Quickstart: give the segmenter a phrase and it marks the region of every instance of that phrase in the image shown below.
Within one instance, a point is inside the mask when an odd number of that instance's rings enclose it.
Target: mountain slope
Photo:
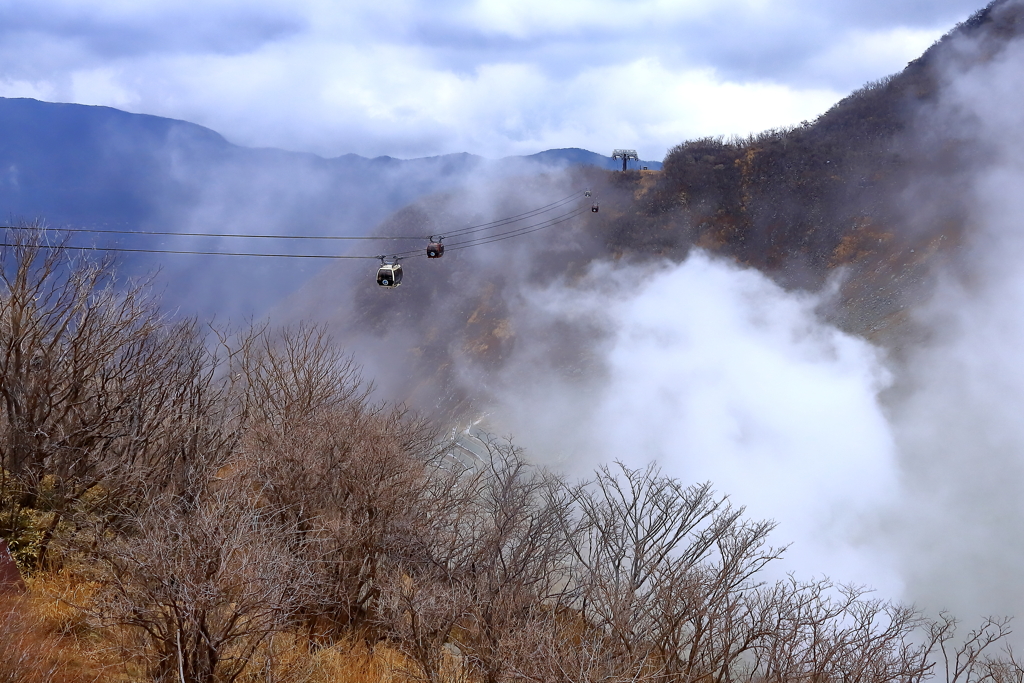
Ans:
[[[52,225],[148,231],[281,234],[290,235],[365,235],[391,212],[425,195],[458,187],[482,173],[499,178],[580,164],[613,165],[610,159],[579,149],[551,150],[536,155],[492,161],[467,153],[419,159],[367,158],[352,154],[330,159],[273,149],[252,149],[235,146],[211,130],[182,121],[124,112],[109,108],[0,98],[0,216],[9,221],[44,219]],[[316,262],[276,259],[233,260],[133,254],[122,256],[122,272],[140,274],[159,268],[168,304],[185,312],[236,317],[262,313],[268,305],[296,288],[320,267]],[[77,238],[75,244],[209,251],[336,253],[337,244],[273,242],[225,238],[187,239],[123,236],[102,238],[95,236]]]
[[[521,335],[552,341],[537,360],[571,376],[584,376],[602,339],[591,320],[551,320],[531,302],[535,292],[558,286],[569,292],[593,264],[608,261],[648,264],[683,261],[694,247],[763,271],[785,287],[818,291],[834,276],[843,274],[827,315],[842,328],[886,345],[895,352],[925,332],[915,328],[909,311],[933,292],[937,266],[955,258],[970,229],[968,177],[991,162],[991,154],[970,139],[968,129],[939,115],[938,104],[959,73],[1002,56],[1024,34],[1024,4],[998,0],[950,33],[901,73],[869,85],[840,102],[814,122],[791,130],[769,131],[742,141],[696,140],[678,146],[667,156],[662,173],[614,172],[578,167],[545,179],[494,189],[492,197],[473,190],[424,200],[394,215],[380,227],[380,234],[416,234],[422,225],[463,226],[510,216],[590,186],[600,202],[600,212],[553,230],[446,256],[442,263],[409,262],[404,286],[396,292],[378,292],[371,273],[336,267],[293,300],[295,314],[324,316],[369,365],[388,395],[409,399],[424,410],[458,410],[487,404],[488,383],[500,373]],[[315,289],[353,292],[352,297],[325,303]]]

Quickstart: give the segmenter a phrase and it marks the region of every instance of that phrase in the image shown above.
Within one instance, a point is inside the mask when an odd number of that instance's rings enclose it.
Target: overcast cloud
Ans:
[[[0,96],[95,104],[188,120],[213,128],[233,142],[250,146],[271,146],[332,156],[349,153],[411,157],[466,151],[491,157],[532,153],[556,147],[581,147],[603,152],[622,146],[637,148],[645,159],[660,159],[672,145],[697,136],[744,134],[815,118],[852,89],[901,69],[935,40],[984,4],[982,0],[576,0],[347,0],[234,0],[125,2],[116,0],[0,0]]]

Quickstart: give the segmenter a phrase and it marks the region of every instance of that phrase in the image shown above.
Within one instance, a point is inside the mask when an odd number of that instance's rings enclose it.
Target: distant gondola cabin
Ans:
[[[377,284],[382,287],[391,288],[397,287],[401,284],[403,274],[401,265],[397,263],[384,263],[379,268],[377,274]]]
[[[427,258],[439,258],[443,256],[444,252],[444,244],[439,241],[432,241],[428,244],[427,251]]]
[[[597,213],[599,210],[599,205],[596,203],[595,202],[592,206],[592,212]]]

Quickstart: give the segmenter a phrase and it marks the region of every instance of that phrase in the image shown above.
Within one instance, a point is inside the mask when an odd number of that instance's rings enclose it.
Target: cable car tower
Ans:
[[[613,160],[621,158],[622,160],[622,170],[624,173],[627,169],[627,162],[631,159],[639,162],[639,158],[636,150],[626,149],[614,149],[612,156]]]

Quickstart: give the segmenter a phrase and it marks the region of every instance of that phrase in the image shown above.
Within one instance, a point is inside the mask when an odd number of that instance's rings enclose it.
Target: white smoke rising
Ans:
[[[902,503],[891,515],[889,540],[899,555],[910,599],[935,608],[946,608],[963,617],[988,614],[1024,615],[1024,596],[1017,588],[1024,565],[1024,546],[1019,541],[1024,522],[1024,310],[1024,135],[1024,68],[1024,47],[1018,40],[994,59],[977,62],[965,73],[953,72],[930,122],[934,128],[949,130],[985,155],[964,189],[970,196],[971,225],[955,271],[947,272],[931,301],[917,312],[918,319],[932,334],[931,343],[912,352],[906,372],[899,384],[893,414],[902,467]]]
[[[578,377],[556,372],[535,344],[523,344],[504,379],[511,392],[497,399],[493,418],[539,457],[556,458],[582,476],[595,464],[618,458],[634,466],[654,460],[685,482],[708,480],[755,516],[777,519],[774,543],[792,542],[784,567],[803,577],[819,575],[871,585],[885,598],[902,598],[933,614],[946,608],[969,624],[986,615],[1024,616],[1024,595],[1018,590],[1024,559],[1024,361],[1024,69],[1024,40],[998,51],[958,38],[961,60],[952,59],[937,101],[917,125],[928,147],[966,150],[959,167],[925,171],[908,196],[921,203],[942,192],[963,192],[969,210],[965,236],[940,271],[932,297],[911,312],[918,334],[892,360],[863,340],[842,333],[818,316],[815,308],[829,296],[785,292],[763,276],[696,254],[680,265],[593,268],[586,281],[528,294],[516,327],[543,329],[550,319],[587,320],[604,336]],[[916,208],[920,220],[933,214],[924,203]]]
[[[891,596],[900,593],[899,579],[869,541],[875,512],[893,503],[896,492],[897,468],[893,438],[877,396],[890,380],[878,349],[819,320],[815,310],[821,297],[787,292],[756,271],[743,270],[695,251],[684,263],[634,267],[594,266],[584,283],[529,295],[531,315],[539,326],[538,312],[571,320],[588,319],[604,333],[597,370],[584,379],[552,373],[533,348],[520,349],[500,384],[512,390],[501,395],[495,416],[534,456],[560,458],[558,464],[582,476],[595,465],[618,459],[633,467],[656,460],[667,473],[689,483],[708,480],[755,518],[774,518],[779,524],[773,542],[793,543],[781,567],[804,576],[816,575],[872,585]]]
[[[582,279],[570,274],[547,285],[530,285],[570,260],[547,244],[456,252],[443,265],[488,278],[485,288],[503,339],[515,336],[510,355],[482,362],[460,346],[456,332],[478,317],[475,279],[445,288],[433,299],[412,286],[388,294],[394,303],[419,294],[418,302],[380,334],[357,329],[352,337],[379,365],[395,396],[421,368],[460,362],[462,387],[474,402],[488,404],[490,429],[512,435],[531,457],[585,478],[595,465],[618,459],[635,467],[654,461],[686,483],[708,480],[754,517],[778,520],[772,543],[793,543],[778,568],[805,578],[822,575],[875,587],[880,597],[910,600],[931,614],[946,607],[970,624],[983,615],[1024,615],[1024,596],[1015,590],[1024,560],[1024,546],[1015,541],[1024,524],[1024,365],[1024,268],[1024,106],[1024,48],[1011,45],[997,56],[987,55],[966,73],[952,73],[924,127],[930,146],[966,149],[975,167],[922,171],[922,180],[906,194],[916,216],[906,231],[943,220],[928,197],[961,190],[971,198],[967,234],[930,300],[912,312],[915,333],[896,357],[832,326],[818,310],[831,307],[830,294],[789,293],[762,274],[695,252],[682,264],[593,263]],[[471,209],[483,220],[515,213],[506,206],[482,208],[503,195],[512,206],[543,206],[547,194],[517,182],[451,206],[453,212]],[[425,325],[435,337],[454,340],[442,360],[401,353],[404,343]]]

